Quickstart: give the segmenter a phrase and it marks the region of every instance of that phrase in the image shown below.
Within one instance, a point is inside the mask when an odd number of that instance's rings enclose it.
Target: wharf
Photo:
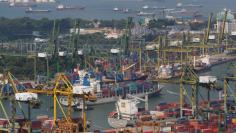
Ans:
[[[221,54],[217,54],[215,55],[211,55],[210,64],[211,64],[210,66],[202,67],[195,67],[195,69],[198,73],[199,72],[210,69],[211,67],[222,64],[227,62],[236,60],[236,55],[231,55]]]

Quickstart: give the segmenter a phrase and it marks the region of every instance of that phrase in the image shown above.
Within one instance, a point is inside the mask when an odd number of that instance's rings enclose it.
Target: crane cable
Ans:
[[[11,123],[9,119],[5,109],[1,100],[0,101],[0,105],[7,120],[10,125]]]
[[[56,100],[63,114],[66,119],[67,122],[69,122],[69,121],[64,111],[62,106],[61,105],[56,95]]]

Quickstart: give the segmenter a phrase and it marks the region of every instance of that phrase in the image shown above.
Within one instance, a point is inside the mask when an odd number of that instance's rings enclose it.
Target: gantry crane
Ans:
[[[212,12],[208,18],[208,22],[207,29],[204,36],[203,43],[204,46],[207,45],[210,33],[211,28],[210,30],[211,26],[211,23],[213,14]],[[205,49],[203,46],[203,56],[205,53]],[[208,52],[208,51],[207,50],[207,52]]]
[[[210,54],[209,51],[209,49],[212,49],[220,47],[221,46],[215,45],[209,45],[208,42],[211,29],[211,25],[213,14],[214,13],[211,13],[208,18],[208,22],[207,27],[205,31],[204,37],[203,38],[203,42],[202,40],[201,44],[197,45],[189,45],[184,47],[192,49],[197,48],[201,49],[200,50],[200,54],[203,55]]]
[[[65,74],[59,72],[56,78],[55,83],[52,89],[46,89],[48,90],[43,89],[37,90],[39,89],[33,89],[26,91],[29,92],[40,94],[44,94],[51,95],[53,98],[53,117],[54,131],[62,131],[68,129],[68,132],[72,133],[75,129],[78,133],[78,123],[74,122],[72,118],[72,102],[74,97],[82,98],[85,106],[85,100],[96,100],[96,97],[92,96],[90,93],[76,94],[73,93],[73,87],[72,85]],[[65,112],[59,102],[58,97],[59,96],[66,96],[68,100],[67,115]],[[57,111],[58,105],[62,112],[65,120],[59,121],[57,121]],[[84,110],[83,113],[83,131],[85,132],[87,128],[86,122],[86,114]]]
[[[130,45],[131,35],[132,21],[132,17],[128,17],[126,28],[125,37],[125,48],[124,46],[125,55],[128,55],[130,50],[129,51]]]
[[[228,104],[228,99],[230,96],[233,97],[234,101],[235,104],[236,98],[235,91],[231,88],[229,83],[231,82],[229,81],[234,82],[236,81],[236,77],[234,76],[226,76],[228,77],[224,77],[224,88],[223,92],[224,96],[224,112],[226,113],[230,113],[228,112],[232,113],[229,108],[231,106],[235,106],[233,105]]]
[[[220,29],[220,32],[218,38],[218,45],[221,45],[222,43],[222,42],[224,35],[225,30],[225,26],[227,19],[228,10],[225,10],[224,18],[223,21],[223,25]]]
[[[183,112],[186,111],[190,111],[192,112],[192,116],[197,119],[199,115],[199,110],[200,110],[198,106],[199,104],[199,97],[200,93],[199,90],[199,86],[208,88],[210,86],[211,88],[216,86],[215,85],[214,83],[200,83],[199,78],[199,77],[193,70],[189,64],[182,64],[181,77],[177,79],[179,79],[180,80],[174,79],[159,79],[153,80],[153,82],[164,83],[180,84],[179,91],[179,101],[180,113],[180,117],[183,117]],[[190,101],[191,105],[191,109],[187,108],[184,107],[186,98],[184,97],[187,97]],[[191,96],[188,95],[187,92],[188,89],[191,90]],[[208,98],[208,104],[210,101],[208,96]],[[190,89],[187,87],[186,86],[192,87]]]
[[[6,71],[2,80],[3,84],[3,88],[1,88],[3,92],[4,87],[9,87],[10,91],[13,91],[8,94],[4,94],[2,91],[0,95],[0,101],[3,97],[8,99],[11,103],[11,110],[12,115],[11,118],[8,117],[6,112],[1,102],[0,104],[5,116],[7,119],[10,126],[9,129],[4,129],[13,132],[16,130],[14,129],[20,129],[20,133],[24,132],[23,131],[23,129],[29,131],[27,132],[31,132],[31,106],[35,107],[35,108],[39,107],[40,104],[38,100],[36,99],[29,99],[26,101],[22,101],[18,99],[16,99],[16,95],[25,91],[25,89],[22,84],[8,71]],[[15,118],[16,120],[15,114],[16,116],[16,108],[17,104],[19,108],[24,117],[25,121],[24,121],[22,126],[20,127],[16,127],[15,122],[16,122]],[[25,114],[21,105],[21,102],[26,102],[24,103],[28,104],[28,118],[26,118]],[[23,88],[20,89],[19,87],[23,87]]]

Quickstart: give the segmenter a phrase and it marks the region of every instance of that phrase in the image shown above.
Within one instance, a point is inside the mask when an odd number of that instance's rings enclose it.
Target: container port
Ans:
[[[218,13],[210,13],[207,19],[200,18],[199,10],[203,9],[205,4],[183,3],[176,3],[174,8],[167,8],[161,5],[157,6],[141,2],[139,9],[124,7],[120,5],[111,7],[105,10],[116,14],[120,13],[133,16],[122,20],[102,20],[62,19],[48,20],[50,19],[35,20],[27,18],[17,19],[17,25],[13,22],[8,24],[5,18],[0,19],[4,26],[5,32],[0,31],[0,133],[74,133],[85,132],[108,133],[236,133],[236,110],[235,83],[236,79],[235,70],[236,56],[235,49],[236,15],[233,11],[225,9]],[[15,8],[19,6],[26,7],[25,13],[44,13],[39,15],[44,15],[50,12],[55,13],[50,6],[41,9],[41,3],[54,5],[54,0],[19,1],[1,1],[7,2]],[[60,11],[65,10],[69,13],[91,8],[90,6],[78,6],[61,2],[54,9]],[[23,26],[9,36],[4,35],[11,33],[9,29],[18,27],[18,25]],[[36,3],[37,7],[29,6]],[[25,27],[30,27],[28,32]]]

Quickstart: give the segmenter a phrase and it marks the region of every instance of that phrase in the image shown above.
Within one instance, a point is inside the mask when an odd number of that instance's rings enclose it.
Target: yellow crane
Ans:
[[[52,89],[41,89],[39,90],[35,89],[31,89],[27,91],[33,93],[51,95],[53,98],[53,117],[54,131],[59,130],[71,129],[69,131],[70,133],[74,132],[72,131],[74,130],[78,131],[78,124],[72,120],[72,102],[74,97],[78,97],[83,99],[83,101],[88,100],[92,100],[92,101],[96,100],[96,97],[91,95],[90,93],[78,94],[74,94],[73,91],[73,87],[72,85],[65,74],[61,73],[59,73],[56,78],[55,82]],[[68,100],[67,114],[66,114],[59,101],[57,97],[59,96],[66,96]],[[57,111],[58,105],[61,110],[64,116],[65,120],[59,121],[58,123],[57,118]],[[86,118],[86,114],[84,110],[83,113],[83,124],[84,132],[86,132],[86,126],[87,128],[86,122],[87,122]],[[59,126],[58,128],[56,127]]]
[[[1,91],[0,98],[0,105],[4,113],[4,115],[8,121],[9,125],[10,125],[9,129],[2,129],[5,130],[14,131],[16,129],[24,129],[28,131],[29,133],[31,130],[31,126],[29,109],[28,112],[28,120],[25,120],[23,123],[22,127],[16,127],[15,122],[16,105],[16,103],[23,114],[24,118],[26,118],[25,114],[21,105],[20,101],[16,101],[16,99],[15,95],[18,93],[20,93],[24,91],[22,90],[18,90],[17,85],[21,84],[20,83],[9,71],[5,72],[2,81],[4,86],[9,83],[10,89],[12,89],[13,94],[10,94],[6,96]],[[7,113],[2,104],[1,100],[3,97],[9,99],[12,104],[11,109],[12,107],[12,114],[10,122],[9,120],[9,116],[8,118]],[[32,102],[34,102],[33,100],[29,100],[27,104],[28,104],[28,107],[31,104],[35,104]],[[21,130],[20,132],[22,132]]]

